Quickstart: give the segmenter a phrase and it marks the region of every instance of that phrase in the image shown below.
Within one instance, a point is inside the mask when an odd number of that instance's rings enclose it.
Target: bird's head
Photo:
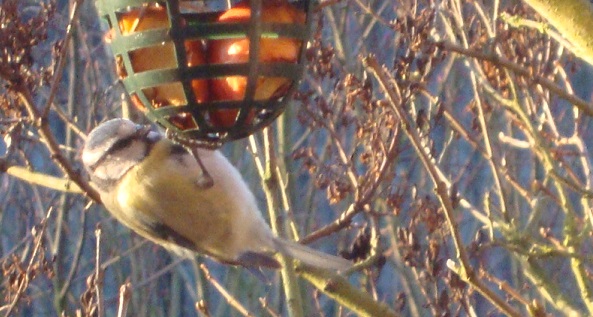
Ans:
[[[154,144],[162,138],[161,134],[155,131],[151,131],[150,126],[136,124],[128,119],[113,119],[101,124],[91,131],[82,152],[82,161],[92,180],[99,188],[105,190],[119,181],[130,169],[144,160],[149,154]]]

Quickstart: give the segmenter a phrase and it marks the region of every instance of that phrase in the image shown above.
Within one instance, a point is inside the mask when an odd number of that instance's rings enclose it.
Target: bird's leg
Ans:
[[[198,148],[194,146],[189,148],[192,154],[196,160],[200,167],[202,171],[202,173],[198,179],[197,178],[196,183],[200,188],[205,189],[211,188],[214,184],[214,182],[211,176],[203,164],[199,156],[197,149]]]
[[[200,143],[178,137],[178,135],[173,131],[166,129],[166,137],[173,141],[178,143],[187,149],[192,155],[202,170],[202,174],[197,178],[196,183],[197,186],[202,189],[206,189],[210,188],[214,185],[214,181],[201,160],[198,153],[198,148],[200,147]]]

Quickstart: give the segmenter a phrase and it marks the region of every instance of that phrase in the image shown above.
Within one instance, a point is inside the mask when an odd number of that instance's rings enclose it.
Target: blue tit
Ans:
[[[127,119],[113,119],[98,126],[89,135],[82,153],[82,161],[107,210],[122,223],[144,237],[173,251],[188,250],[210,256],[224,263],[254,268],[279,268],[280,264],[273,255],[281,253],[315,267],[344,271],[351,266],[351,261],[319,252],[305,246],[276,237],[262,217],[254,196],[238,171],[221,152],[202,149],[197,150],[202,166],[186,148],[171,141],[158,132],[151,130],[149,126],[138,125]],[[209,187],[201,186],[198,181],[204,174],[202,167],[209,173],[214,185]]]

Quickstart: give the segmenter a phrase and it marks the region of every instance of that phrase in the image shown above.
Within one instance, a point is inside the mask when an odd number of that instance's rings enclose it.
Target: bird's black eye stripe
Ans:
[[[93,171],[101,164],[102,164],[105,159],[114,153],[127,147],[131,145],[132,141],[136,138],[133,136],[131,136],[117,141],[92,165],[88,168]]]
[[[127,138],[118,140],[111,146],[107,152],[107,154],[112,154],[116,152],[126,148],[127,147],[129,147],[134,139],[134,137],[129,137]]]

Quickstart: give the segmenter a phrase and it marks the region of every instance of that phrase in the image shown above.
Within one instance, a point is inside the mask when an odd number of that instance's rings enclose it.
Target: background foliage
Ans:
[[[142,239],[114,221],[92,198],[96,196],[80,167],[79,154],[87,132],[104,119],[128,114],[138,122],[141,116],[129,110],[103,38],[105,32],[92,1],[0,1],[0,129],[3,134],[0,185],[1,314],[25,316],[114,316],[121,310],[132,316],[324,316],[371,315],[380,308],[387,314],[411,316],[593,315],[592,270],[591,146],[592,140],[591,67],[573,56],[568,42],[522,1],[398,0],[330,0],[319,2],[308,54],[309,66],[305,79],[285,115],[269,131],[224,147],[225,152],[238,167],[258,197],[264,214],[271,217],[280,234],[293,236],[327,253],[339,253],[362,264],[343,281],[297,267],[298,283],[287,288],[292,272],[267,272],[268,285],[242,269],[222,265],[207,259],[183,260]],[[373,300],[356,306],[349,305],[351,298],[363,298],[365,293]]]

